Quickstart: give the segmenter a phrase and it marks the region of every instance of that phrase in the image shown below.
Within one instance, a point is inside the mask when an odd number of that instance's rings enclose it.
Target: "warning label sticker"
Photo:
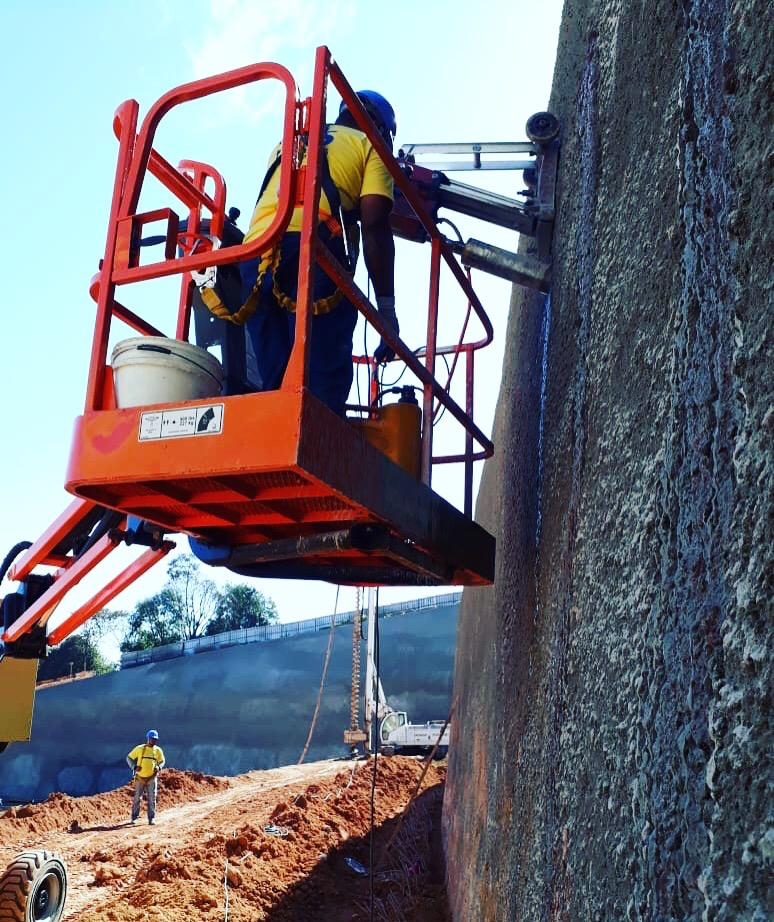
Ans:
[[[154,412],[150,411],[141,414],[139,434],[139,441],[221,434],[223,426],[224,407],[222,403],[205,405],[197,407],[185,407]]]

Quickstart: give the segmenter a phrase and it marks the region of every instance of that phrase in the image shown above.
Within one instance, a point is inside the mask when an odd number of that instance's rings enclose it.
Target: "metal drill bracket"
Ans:
[[[550,286],[551,248],[556,210],[555,196],[560,146],[560,122],[552,113],[540,112],[528,119],[526,130],[529,140],[513,142],[424,144],[405,144],[397,155],[406,174],[417,188],[437,221],[438,208],[444,208],[515,231],[535,239],[538,257],[527,257],[477,240],[449,241],[460,256],[463,265],[493,274],[523,286],[547,292]],[[518,200],[450,179],[444,171],[479,171],[484,170],[514,170],[522,172],[525,186]],[[406,200],[397,195],[392,220],[394,234],[418,242],[426,240],[427,236]],[[527,154],[531,159],[503,159],[514,153]]]

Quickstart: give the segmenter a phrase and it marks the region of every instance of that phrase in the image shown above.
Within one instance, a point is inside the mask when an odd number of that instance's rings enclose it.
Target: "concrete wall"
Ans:
[[[465,592],[460,617],[455,683],[460,715],[453,728],[445,817],[451,899],[455,920],[757,920],[769,918],[773,834],[767,822],[767,760],[772,750],[767,704],[771,691],[771,494],[772,367],[765,360],[767,314],[771,317],[772,154],[770,73],[765,62],[772,44],[770,5],[759,0],[566,0],[551,106],[564,123],[552,300],[514,293],[495,438],[498,452],[484,473],[477,516],[498,534],[497,586]]]
[[[129,669],[97,678],[55,686],[38,692],[30,744],[13,744],[0,758],[0,797],[36,801],[54,790],[83,795],[116,787],[128,779],[125,756],[151,726],[159,730],[167,761],[173,767],[227,775],[296,762],[302,750],[315,706],[329,631],[323,631],[294,638],[244,646]],[[445,718],[450,707],[457,613],[456,605],[380,619],[381,677],[389,702],[416,721]],[[351,676],[352,625],[337,626],[322,706],[308,760],[344,755],[343,732],[349,725]]]

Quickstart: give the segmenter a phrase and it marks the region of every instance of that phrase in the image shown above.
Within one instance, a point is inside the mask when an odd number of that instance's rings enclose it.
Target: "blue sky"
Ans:
[[[523,140],[526,117],[548,104],[562,3],[558,0],[536,4],[518,0],[492,0],[475,8],[470,2],[376,3],[305,0],[215,0],[112,2],[5,0],[0,15],[5,44],[0,66],[4,97],[3,175],[5,283],[0,373],[6,407],[0,463],[0,554],[18,539],[34,539],[70,501],[63,484],[73,419],[82,411],[95,308],[86,289],[103,250],[117,146],[111,128],[113,113],[123,99],[137,98],[142,115],[169,87],[260,60],[276,60],[292,70],[303,97],[309,94],[315,46],[327,43],[353,86],[377,89],[393,101],[398,115],[398,142]],[[262,88],[181,109],[162,127],[157,146],[172,163],[184,157],[214,163],[227,178],[229,203],[242,209],[244,227],[280,126],[277,99]],[[479,364],[477,419],[488,432],[497,396],[510,285],[476,274],[473,281],[495,324],[498,340]],[[423,340],[428,248],[405,244],[398,247],[396,293],[403,338],[415,346]],[[332,611],[334,586],[268,581],[258,587],[275,598],[284,621]],[[167,329],[175,310],[177,282],[144,291],[135,286],[125,302]],[[456,178],[513,194],[521,185],[517,174],[464,174]],[[460,218],[462,232],[515,250],[516,236]],[[113,604],[125,608],[156,589],[165,575],[159,567]],[[444,282],[451,340],[464,306]],[[454,501],[460,499],[461,472],[440,478],[438,488]],[[143,206],[174,204],[149,187]],[[414,590],[386,590],[385,603],[419,594]],[[459,434],[447,429],[438,433],[439,444],[459,445]],[[89,583],[61,608],[64,613],[89,592]],[[341,608],[353,603],[346,590]]]

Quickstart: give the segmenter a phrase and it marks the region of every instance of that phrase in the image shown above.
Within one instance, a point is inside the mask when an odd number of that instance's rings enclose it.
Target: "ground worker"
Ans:
[[[146,735],[146,742],[133,748],[127,756],[127,762],[132,770],[134,785],[134,795],[132,807],[131,822],[135,823],[140,814],[142,797],[146,796],[148,821],[152,826],[155,822],[158,775],[165,764],[164,752],[158,744],[159,736],[157,730],[149,730]]]
[[[359,246],[357,222],[362,226],[363,252],[380,314],[392,330],[399,333],[394,294],[394,243],[389,219],[393,197],[392,179],[364,132],[359,130],[349,109],[342,103],[336,123],[325,128],[318,236],[342,264],[354,272]],[[263,391],[279,388],[293,347],[302,206],[296,203],[287,232],[273,251],[241,264],[244,302],[256,295],[258,303],[247,324]],[[341,293],[321,268],[315,266],[310,366],[310,389],[337,414],[343,416],[353,377],[352,358],[353,334],[359,312]],[[256,238],[269,226],[277,209],[280,147],[274,150],[244,243]],[[364,90],[357,95],[391,148],[396,130],[396,115],[388,100],[374,91]],[[389,361],[395,356],[382,341],[374,354],[378,362]]]

